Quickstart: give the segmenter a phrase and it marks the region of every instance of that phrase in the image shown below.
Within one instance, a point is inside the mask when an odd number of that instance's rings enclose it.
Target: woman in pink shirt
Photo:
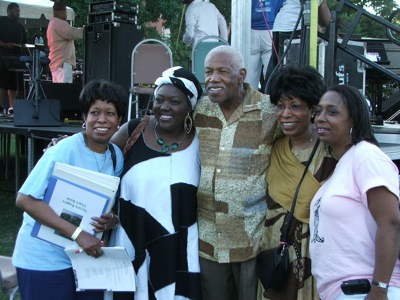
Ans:
[[[400,262],[398,258],[400,239],[400,221],[398,169],[388,156],[379,149],[370,124],[368,109],[365,99],[356,88],[344,85],[332,87],[323,95],[318,105],[315,121],[320,140],[328,144],[332,155],[339,160],[332,175],[322,186],[313,198],[310,209],[310,251],[312,263],[312,273],[317,280],[317,288],[322,300],[339,299],[400,299]],[[356,295],[347,295],[347,290],[341,289],[342,281],[364,279],[366,288],[356,286]]]

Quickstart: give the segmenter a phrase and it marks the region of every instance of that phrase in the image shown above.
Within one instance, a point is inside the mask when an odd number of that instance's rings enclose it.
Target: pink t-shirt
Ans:
[[[363,141],[349,149],[339,161],[331,177],[318,191],[312,201],[310,211],[310,252],[312,263],[312,273],[317,281],[317,286],[321,299],[326,300],[335,299],[341,292],[340,284],[344,281],[352,279],[365,278],[371,280],[375,263],[375,237],[377,226],[368,208],[368,204],[366,195],[367,191],[375,187],[384,186],[399,199],[398,168],[376,145]],[[400,286],[400,263],[398,259],[390,281],[391,286]]]
[[[49,52],[50,64],[50,70],[53,72],[60,68],[63,63],[69,63],[74,66],[76,65],[76,56],[75,51],[74,40],[83,38],[83,28],[75,28],[70,26],[67,21],[60,19],[54,16],[50,21],[48,26],[47,33],[48,44],[50,53]]]

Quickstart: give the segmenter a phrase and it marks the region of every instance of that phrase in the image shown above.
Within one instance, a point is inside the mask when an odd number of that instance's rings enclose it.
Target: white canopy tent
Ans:
[[[53,16],[53,8],[54,2],[49,0],[0,0],[0,16],[7,16],[7,6],[13,2],[17,3],[20,7],[20,22],[24,25],[26,29],[33,28],[37,28],[46,27],[49,21]],[[75,13],[73,9],[67,6],[67,21],[73,22],[75,18]]]

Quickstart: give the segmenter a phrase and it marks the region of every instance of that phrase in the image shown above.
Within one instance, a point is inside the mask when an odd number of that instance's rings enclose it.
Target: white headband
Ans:
[[[192,73],[185,69],[179,66],[176,67],[173,67],[163,72],[161,77],[157,78],[155,82],[157,86],[154,91],[155,98],[159,89],[163,85],[168,84],[172,84],[184,93],[188,98],[190,102],[193,110],[201,93],[199,96],[199,86],[201,92],[201,87],[199,83]]]

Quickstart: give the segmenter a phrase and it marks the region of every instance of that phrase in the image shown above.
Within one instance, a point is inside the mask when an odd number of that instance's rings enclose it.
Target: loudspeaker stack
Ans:
[[[88,23],[85,27],[84,40],[85,47],[84,58],[84,84],[93,79],[105,79],[113,81],[122,85],[129,91],[130,85],[130,75],[132,50],[141,39],[141,33],[137,26],[138,5],[134,4],[117,1],[102,1],[89,3],[89,8]]]

